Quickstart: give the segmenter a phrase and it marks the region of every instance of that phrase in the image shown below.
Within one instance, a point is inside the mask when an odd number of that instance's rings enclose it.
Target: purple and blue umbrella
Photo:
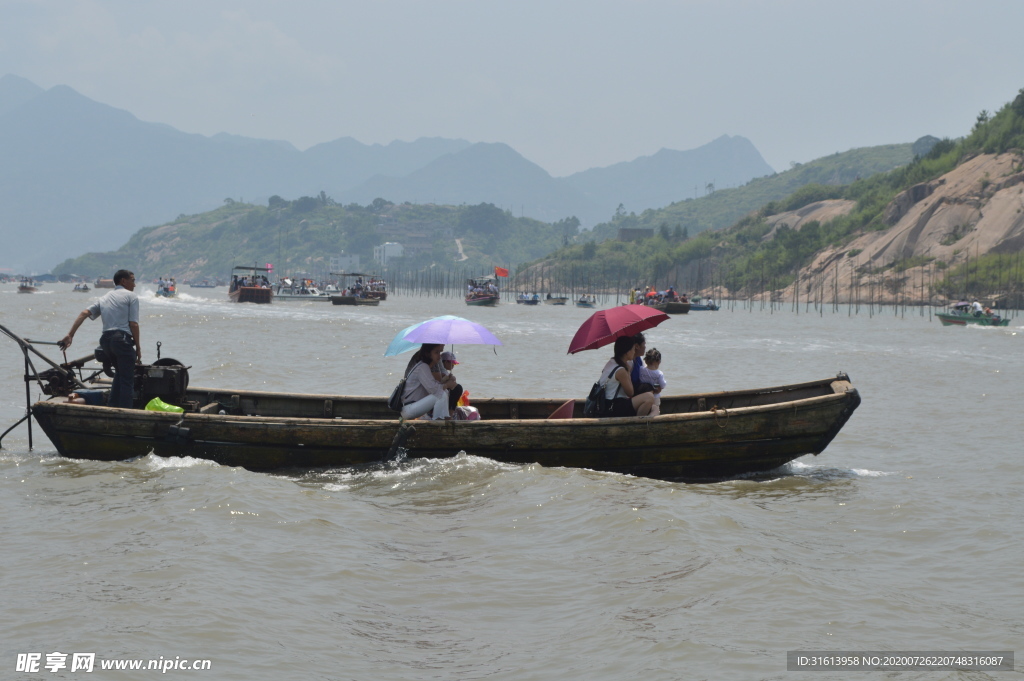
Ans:
[[[385,356],[394,356],[417,348],[424,343],[451,344],[481,344],[502,345],[501,341],[483,326],[461,317],[446,315],[428,320],[408,327],[399,332],[386,349]]]

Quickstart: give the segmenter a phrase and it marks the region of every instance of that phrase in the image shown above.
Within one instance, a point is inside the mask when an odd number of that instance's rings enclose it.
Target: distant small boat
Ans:
[[[87,284],[76,284],[72,291],[75,292],[80,292],[87,293],[92,291]]]
[[[544,304],[549,305],[566,305],[569,299],[565,296],[553,296],[549,293],[544,300]]]
[[[597,302],[595,296],[584,295],[577,299],[574,303],[576,307],[588,308],[592,308],[596,307]]]
[[[173,298],[177,298],[177,287],[174,281],[170,280],[158,286],[155,295],[156,297]]]
[[[114,280],[110,279],[97,278],[96,282],[94,283],[94,287],[97,288],[111,289],[115,288]]]
[[[18,293],[35,293],[38,289],[32,279],[24,278],[20,282],[18,288]]]
[[[525,294],[520,294],[520,296],[516,298],[516,303],[526,305],[538,305],[540,302],[539,295],[538,297],[535,293],[532,297]]]
[[[500,300],[500,295],[497,288],[496,278],[492,276],[486,276],[474,279],[468,279],[466,282],[469,290],[465,298],[465,304],[472,306],[494,306],[498,304]]]
[[[952,307],[948,312],[937,314],[943,326],[966,326],[971,325],[1004,327],[1009,325],[1009,319],[1005,319],[989,311],[985,312],[971,312],[971,303],[959,302]]]
[[[330,294],[313,286],[307,286],[300,284],[296,284],[289,279],[285,279],[276,286],[275,293],[276,300],[297,300],[315,302],[328,302],[332,299]]]
[[[190,288],[215,288],[215,284],[210,282],[207,280],[203,280],[200,282],[190,282],[189,284]]]
[[[717,311],[721,308],[711,300],[705,302],[698,296],[692,296],[690,299],[690,304],[689,311]]]

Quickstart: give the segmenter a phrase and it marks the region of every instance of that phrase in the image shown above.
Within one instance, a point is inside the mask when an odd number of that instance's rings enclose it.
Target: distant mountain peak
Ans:
[[[12,74],[6,74],[0,78],[0,116],[24,104],[44,92],[42,88],[28,80]]]

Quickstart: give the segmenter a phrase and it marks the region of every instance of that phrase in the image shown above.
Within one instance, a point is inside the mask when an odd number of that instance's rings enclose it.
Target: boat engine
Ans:
[[[188,368],[179,361],[168,357],[160,359],[150,365],[135,365],[135,406],[140,409],[155,397],[158,397],[166,403],[178,406],[184,406],[189,380]]]

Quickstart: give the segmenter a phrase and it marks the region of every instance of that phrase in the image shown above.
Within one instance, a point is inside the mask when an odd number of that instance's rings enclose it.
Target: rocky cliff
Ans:
[[[810,264],[799,271],[799,294],[795,284],[773,294],[776,300],[792,301],[798,294],[801,301],[821,295],[828,301],[849,302],[856,299],[865,300],[868,290],[878,302],[945,302],[932,294],[930,285],[947,268],[992,253],[1016,253],[1024,249],[1024,153],[1014,152],[994,155],[976,155],[936,180],[911,187],[897,196],[886,209],[884,219],[887,229],[865,233],[841,247],[821,251]],[[782,224],[796,230],[811,221],[825,223],[855,208],[853,201],[832,200],[813,203],[798,210],[776,215],[767,220],[774,228],[765,238],[771,238]]]

